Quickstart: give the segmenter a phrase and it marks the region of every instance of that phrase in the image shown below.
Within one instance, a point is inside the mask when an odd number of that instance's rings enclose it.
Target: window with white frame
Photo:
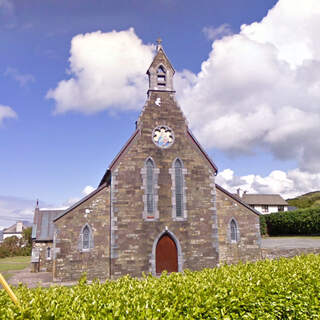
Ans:
[[[80,236],[79,243],[79,247],[80,251],[88,251],[93,248],[93,237],[92,230],[88,224],[86,224],[82,229]]]
[[[231,242],[238,242],[238,228],[236,223],[234,219],[233,218],[230,222],[230,236]]]
[[[180,159],[177,159],[175,162],[175,188],[176,208],[176,217],[182,217],[183,215],[183,206],[184,208],[183,201],[183,179],[182,168],[182,164]]]
[[[148,215],[153,215],[154,211],[154,164],[152,160],[150,159],[148,159],[146,164],[147,174],[146,178],[147,182],[146,190],[147,200],[147,211]]]
[[[263,205],[261,206],[262,210],[263,213],[267,213],[269,210],[268,205]]]
[[[142,182],[143,182],[142,189],[144,190],[143,199],[144,204],[143,219],[149,220],[153,220],[159,218],[159,213],[157,208],[158,200],[158,177],[160,170],[156,167],[155,163],[151,157],[148,157],[145,162],[144,166],[141,170]]]
[[[83,243],[82,248],[85,249],[89,249],[90,247],[90,230],[88,226],[86,225],[83,230]]]
[[[172,213],[173,219],[180,220],[184,220],[187,218],[186,201],[186,197],[185,193],[186,189],[184,177],[186,173],[186,170],[183,165],[182,159],[176,158],[173,163],[172,168],[169,169],[169,173],[171,174],[172,182]]]
[[[48,260],[51,259],[51,248],[49,247],[47,247],[46,253],[46,257]]]

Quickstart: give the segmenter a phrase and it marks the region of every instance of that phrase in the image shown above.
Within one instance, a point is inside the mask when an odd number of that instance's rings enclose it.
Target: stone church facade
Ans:
[[[156,275],[165,270],[169,272],[210,268],[225,263],[235,263],[241,260],[246,261],[259,259],[261,255],[260,245],[259,214],[253,209],[215,183],[217,168],[194,137],[188,127],[187,122],[176,100],[173,85],[174,70],[160,44],[158,44],[156,56],[148,70],[149,84],[147,99],[136,125],[136,130],[108,168],[97,189],[54,219],[53,250],[53,275],[55,281],[77,280],[85,271],[88,278],[111,279],[128,274],[139,277],[144,272]]]

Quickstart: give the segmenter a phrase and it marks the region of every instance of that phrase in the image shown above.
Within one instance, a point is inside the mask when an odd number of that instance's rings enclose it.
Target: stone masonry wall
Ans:
[[[254,213],[243,205],[218,188],[217,187],[216,197],[216,201],[218,220],[219,246],[219,264],[228,263],[226,264],[236,263],[240,261],[254,261],[261,258],[261,252],[260,245],[261,241],[259,221],[259,216]],[[236,221],[239,232],[239,240],[236,244],[231,242],[230,229],[230,222],[232,218]]]
[[[33,271],[47,272],[51,272],[53,263],[52,262],[53,252],[52,247],[53,249],[53,243],[51,242],[35,242],[34,240],[33,245],[33,249],[39,250],[39,267],[37,263],[37,265],[36,270]],[[51,252],[51,254],[49,258],[47,255],[47,248],[50,248]]]
[[[109,213],[110,211],[110,187],[105,187],[66,214],[55,222],[55,249],[56,255],[54,263],[54,271],[53,273],[54,281],[67,281],[78,280],[85,271],[89,280],[94,278],[105,279],[109,277],[110,253],[109,255],[110,219]],[[86,252],[81,250],[80,239],[81,230],[88,223],[93,233],[93,248]]]
[[[142,272],[150,272],[155,273],[155,248],[157,240],[167,230],[178,244],[179,263],[179,271],[184,269],[199,270],[206,267],[213,267],[218,263],[216,214],[214,203],[215,192],[214,175],[214,170],[187,133],[187,128],[184,116],[174,100],[174,94],[163,92],[151,92],[150,97],[137,124],[141,131],[112,170],[112,209],[114,234],[112,240],[112,261],[111,272],[114,277],[129,274],[140,277]],[[157,184],[159,217],[154,219],[144,219],[143,184],[141,171],[148,157],[152,158],[158,171]],[[186,219],[173,219],[172,212],[172,176],[171,172],[173,163],[178,156],[182,161],[184,170],[186,203]],[[175,141],[172,146],[167,149],[161,149],[152,142],[152,132],[155,127],[165,125],[173,130],[175,137]],[[154,103],[159,97],[161,102],[160,108]]]

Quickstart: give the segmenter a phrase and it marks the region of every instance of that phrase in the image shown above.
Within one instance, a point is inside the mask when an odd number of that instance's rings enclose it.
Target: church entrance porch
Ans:
[[[178,272],[178,258],[177,249],[176,245],[174,241],[170,236],[170,235],[166,233],[159,240],[157,244],[156,251],[156,274],[160,274],[164,271],[171,272]]]

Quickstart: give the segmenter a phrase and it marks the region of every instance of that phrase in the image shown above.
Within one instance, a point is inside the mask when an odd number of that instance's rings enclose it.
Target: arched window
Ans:
[[[47,252],[47,257],[45,258],[50,259],[51,259],[51,248],[49,247],[47,247],[47,251],[46,254]]]
[[[82,248],[85,249],[89,249],[90,247],[90,230],[88,226],[86,225],[83,230],[83,241],[82,241],[83,243]]]
[[[144,189],[143,195],[143,199],[144,207],[142,215],[144,220],[153,220],[159,218],[159,213],[157,208],[158,202],[158,177],[160,169],[156,167],[155,163],[151,157],[149,157],[145,160],[143,168],[141,168],[142,186],[143,191]]]
[[[166,85],[166,71],[165,69],[162,65],[158,67],[157,72],[157,85],[160,86],[165,87]]]
[[[234,219],[232,219],[230,223],[230,234],[231,242],[237,242],[238,240],[238,230],[237,225]]]
[[[147,175],[147,184],[146,188],[147,200],[147,213],[149,214],[153,214],[154,212],[154,180],[153,176],[154,170],[154,165],[152,160],[150,159],[148,159],[146,163]]]
[[[91,228],[87,223],[82,229],[81,233],[80,234],[78,246],[80,251],[88,251],[93,248],[94,244],[93,243],[93,233]]]
[[[182,169],[182,163],[180,159],[176,159],[174,166],[175,176],[175,189],[176,217],[183,217],[183,211],[184,207],[183,200],[183,195],[184,187]]]

